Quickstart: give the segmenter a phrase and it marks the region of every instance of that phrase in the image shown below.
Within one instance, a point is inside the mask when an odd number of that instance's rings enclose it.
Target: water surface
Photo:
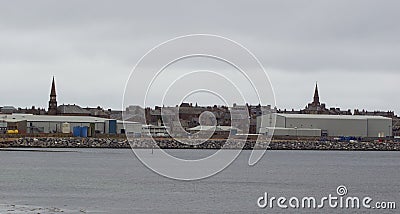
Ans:
[[[325,196],[336,193],[336,188],[340,185],[346,185],[350,194],[357,196],[370,196],[377,200],[386,201],[396,201],[400,206],[400,152],[296,151],[268,151],[261,161],[254,167],[247,166],[250,151],[244,151],[232,165],[220,173],[210,178],[194,182],[175,181],[158,175],[145,167],[134,155],[130,149],[44,149],[40,151],[0,151],[0,213],[56,213],[62,211],[66,213],[215,213],[227,212],[232,213],[279,213],[283,212],[302,213],[354,213],[354,210],[323,209],[319,210],[305,210],[259,209],[256,204],[257,199],[266,192],[272,195],[289,197],[294,196]],[[201,157],[216,152],[209,150],[170,150],[172,154],[179,153],[181,157]],[[378,213],[397,213],[394,211],[385,210]],[[362,210],[362,212],[371,212],[374,210]]]

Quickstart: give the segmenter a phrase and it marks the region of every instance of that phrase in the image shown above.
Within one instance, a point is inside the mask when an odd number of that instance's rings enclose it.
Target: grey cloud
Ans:
[[[331,1],[200,1],[196,2],[180,1],[1,1],[0,6],[0,67],[3,88],[12,88],[16,96],[5,93],[0,94],[0,106],[10,104],[23,107],[33,105],[45,107],[47,102],[51,76],[56,74],[60,102],[75,102],[82,105],[100,105],[120,109],[125,82],[132,68],[142,55],[157,44],[174,37],[192,33],[210,33],[228,37],[244,45],[252,51],[269,71],[277,94],[279,108],[302,108],[306,103],[315,81],[321,80],[321,89],[326,88],[326,99],[345,108],[361,107],[400,111],[399,104],[393,97],[398,96],[398,90],[394,88],[391,81],[399,78],[400,30],[398,9],[400,5],[399,1]],[[351,92],[347,93],[337,92],[345,89],[351,91],[369,91],[370,96],[353,96]],[[291,96],[295,82],[298,88],[296,98]],[[336,87],[341,82],[340,90]],[[380,86],[374,90],[373,85]],[[349,81],[348,75],[354,79]]]

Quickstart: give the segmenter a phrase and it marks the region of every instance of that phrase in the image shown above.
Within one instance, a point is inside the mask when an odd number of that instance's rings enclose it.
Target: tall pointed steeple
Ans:
[[[53,75],[52,83],[51,92],[50,96],[56,96],[56,95],[55,80]]]
[[[319,97],[318,87],[318,83],[316,82],[315,90],[313,99],[313,103],[314,105],[318,105],[320,104]]]
[[[53,75],[52,85],[51,88],[49,104],[48,110],[48,114],[51,115],[57,115],[57,100],[56,98],[57,94],[56,96],[55,79]]]

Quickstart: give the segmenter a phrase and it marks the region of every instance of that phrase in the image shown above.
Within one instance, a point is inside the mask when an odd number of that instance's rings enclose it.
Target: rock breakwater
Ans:
[[[159,147],[165,149],[219,149],[223,147],[227,149],[263,149],[267,148],[273,150],[349,150],[372,151],[400,151],[400,143],[391,141],[379,142],[374,141],[368,142],[349,142],[327,141],[278,140],[274,140],[269,144],[265,143],[257,144],[254,140],[242,141],[230,141],[215,139],[210,139],[203,143],[196,145],[191,145],[183,144],[173,139],[157,139],[156,142]],[[37,148],[128,148],[155,148],[152,139],[146,138],[139,138],[129,142],[125,139],[103,138],[20,138],[6,142],[0,142],[0,147],[11,147],[18,148],[22,147]]]

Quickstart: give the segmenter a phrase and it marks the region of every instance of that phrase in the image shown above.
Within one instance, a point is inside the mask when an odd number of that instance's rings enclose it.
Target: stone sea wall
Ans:
[[[351,150],[374,151],[400,151],[400,143],[391,141],[379,142],[375,141],[367,142],[347,142],[298,140],[274,140],[269,144],[264,143],[255,145],[257,143],[253,140],[245,141],[238,141],[214,140],[212,139],[200,144],[200,142],[192,142],[192,145],[183,144],[172,139],[157,139],[157,145],[164,149],[219,149],[222,147],[229,149],[253,149],[254,147],[257,149],[263,149],[267,148],[273,150]],[[20,147],[43,148],[154,148],[153,140],[149,139],[137,139],[130,143],[124,139],[102,138],[21,138],[9,141],[0,142],[0,147]]]

